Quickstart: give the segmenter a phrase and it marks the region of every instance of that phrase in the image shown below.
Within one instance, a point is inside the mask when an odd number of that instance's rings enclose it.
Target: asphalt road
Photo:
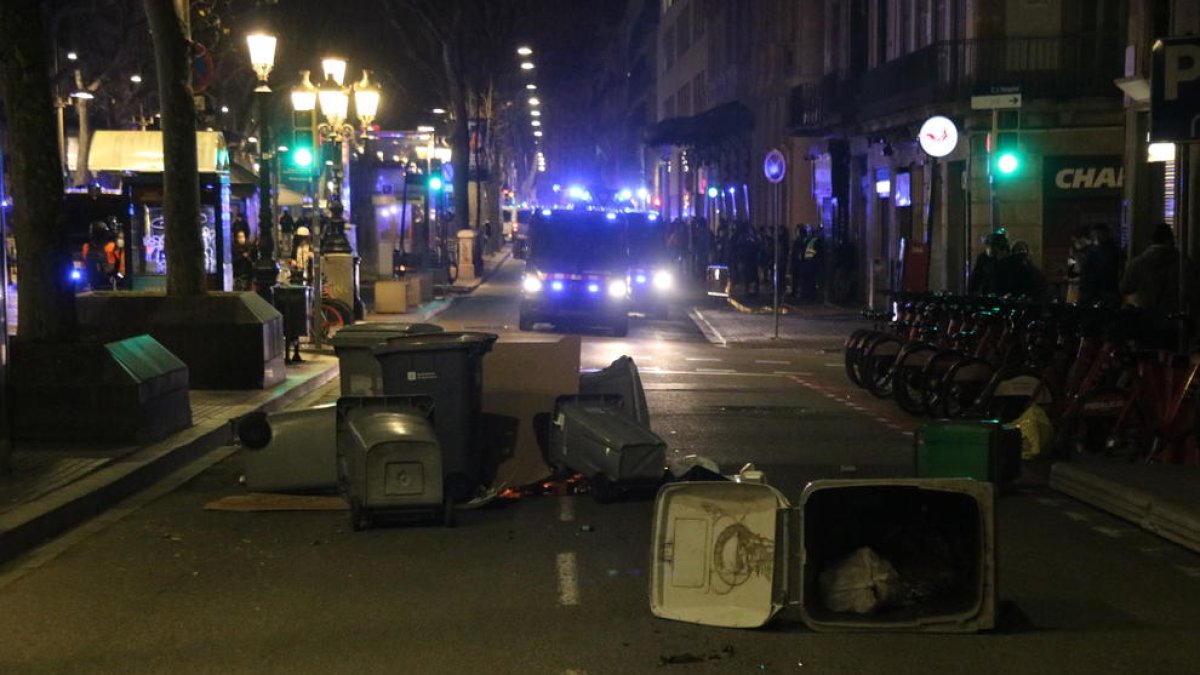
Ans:
[[[0,673],[751,673],[1195,673],[1200,659],[1200,557],[1029,481],[997,501],[1001,629],[976,635],[810,631],[789,611],[764,629],[734,631],[653,618],[647,594],[652,502],[646,498],[599,506],[587,495],[527,497],[460,513],[459,527],[407,526],[351,532],[346,512],[237,513],[205,511],[205,502],[240,492],[237,454],[191,477],[181,475],[0,570]],[[723,347],[709,345],[681,303],[666,321],[635,320],[628,338],[585,337],[583,367],[600,368],[622,353],[632,355],[640,367],[655,428],[675,454],[702,453],[730,472],[751,461],[790,499],[812,478],[901,475],[911,470],[913,420],[845,384],[837,348],[841,326],[814,321],[812,339],[784,349]],[[449,328],[500,330],[516,325],[516,261],[494,280],[438,318]],[[331,387],[312,398],[332,397]]]

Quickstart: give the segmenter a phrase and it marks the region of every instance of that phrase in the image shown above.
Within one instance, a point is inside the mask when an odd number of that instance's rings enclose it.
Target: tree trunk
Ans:
[[[450,136],[453,162],[455,170],[454,177],[454,195],[455,223],[459,229],[470,229],[469,198],[468,192],[470,177],[470,143],[468,121],[467,91],[458,67],[458,59],[451,56],[452,47],[443,45],[443,63],[445,70],[454,118]],[[455,236],[452,231],[446,236]]]
[[[19,285],[18,332],[22,340],[51,342],[77,338],[74,290],[68,276],[71,260],[65,226],[60,220],[64,192],[63,169],[57,145],[56,125],[46,58],[47,52],[39,2],[0,2],[0,51],[3,63],[2,89],[8,125],[8,138],[12,160],[11,172]]]
[[[186,2],[180,3],[176,0],[143,0],[153,39],[161,104],[164,166],[164,201],[165,249],[167,260],[167,294],[173,296],[195,296],[205,294],[204,252],[200,216],[200,204],[195,125],[196,119],[191,82],[192,49],[187,23]]]

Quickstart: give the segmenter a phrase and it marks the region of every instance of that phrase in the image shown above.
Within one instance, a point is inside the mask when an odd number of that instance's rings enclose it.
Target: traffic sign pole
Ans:
[[[780,150],[774,149],[766,154],[763,164],[763,171],[766,178],[772,185],[772,206],[770,215],[772,222],[774,260],[772,276],[774,325],[774,339],[779,339],[780,307],[779,266],[779,239],[778,235],[779,223],[783,216],[782,202],[780,192],[780,185],[786,174],[786,158]]]

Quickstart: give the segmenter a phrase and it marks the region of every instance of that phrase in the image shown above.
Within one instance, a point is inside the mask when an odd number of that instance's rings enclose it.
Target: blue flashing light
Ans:
[[[617,214],[613,212],[610,212],[606,214],[606,219],[612,221],[616,220],[617,218]]]
[[[732,186],[728,188],[728,190],[729,194],[734,195],[735,195],[737,190],[736,187]]]
[[[631,190],[627,189],[622,189],[616,193],[616,199],[619,201],[628,201],[632,199],[633,194]]]
[[[597,293],[600,291],[600,287],[598,283],[592,282],[587,285],[587,289],[589,293]]]
[[[551,287],[553,291],[562,291],[564,287],[563,281],[556,280],[551,283]]]
[[[646,274],[637,274],[635,278],[636,283],[641,284],[645,284],[647,280]]]
[[[651,213],[649,214],[648,215],[648,221],[653,222],[658,220],[658,215],[655,213]]]
[[[552,213],[551,209],[543,209],[540,213],[544,216],[550,216]]]
[[[72,269],[69,274],[69,277],[72,281],[77,282],[82,280],[82,272],[78,269]]]
[[[561,191],[561,185],[557,184],[553,184],[552,188],[553,192],[557,193]]]

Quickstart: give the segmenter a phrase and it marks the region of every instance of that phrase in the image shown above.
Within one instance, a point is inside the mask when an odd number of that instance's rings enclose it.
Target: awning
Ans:
[[[734,101],[693,116],[668,118],[648,128],[644,141],[650,145],[702,145],[716,143],[736,134],[749,131],[754,128],[754,113],[742,103]]]
[[[162,131],[132,131],[98,130],[93,133],[88,156],[88,168],[92,171],[107,171],[149,173],[161,173],[164,169]],[[223,136],[220,132],[196,131],[198,173],[215,173],[229,171],[229,156]]]
[[[281,185],[276,196],[276,205],[281,207],[284,206],[300,206],[304,205],[304,196],[297,192]]]

